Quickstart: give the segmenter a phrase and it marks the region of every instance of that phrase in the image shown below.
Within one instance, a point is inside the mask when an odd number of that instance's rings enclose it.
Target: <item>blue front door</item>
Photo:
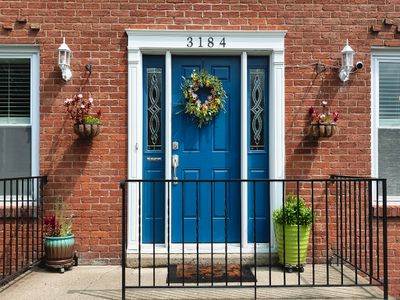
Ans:
[[[172,155],[179,155],[179,166],[176,171],[178,179],[195,180],[194,182],[178,183],[167,188],[163,182],[165,171],[165,143],[164,134],[168,120],[165,116],[165,56],[143,55],[143,125],[143,138],[145,145],[143,149],[143,178],[161,181],[143,183],[141,187],[142,197],[139,201],[139,208],[142,212],[139,218],[143,243],[165,243],[167,223],[170,219],[171,241],[175,243],[212,242],[225,242],[236,243],[241,241],[241,205],[241,187],[239,182],[204,182],[196,180],[224,180],[239,179],[241,163],[240,156],[240,145],[241,127],[240,121],[241,107],[240,101],[241,71],[240,57],[205,56],[172,56],[172,112],[171,125],[173,146]],[[268,57],[249,56],[247,69],[248,79],[248,125],[247,174],[249,179],[268,179],[268,103],[269,61]],[[204,69],[221,80],[227,95],[225,111],[221,111],[217,117],[208,124],[198,129],[196,122],[183,113],[183,101],[181,87],[184,78],[188,78],[194,70],[199,71]],[[247,241],[261,243],[269,242],[270,219],[269,200],[269,185],[264,182],[250,182],[247,186],[248,203],[247,210]],[[170,188],[172,193],[170,212],[165,211],[168,210],[166,193]],[[202,101],[206,98],[208,91],[204,91]]]
[[[178,179],[189,179],[193,180],[204,179],[208,180],[219,179],[236,179],[240,177],[240,57],[227,57],[173,56],[172,63],[172,139],[178,149],[172,150],[172,154],[179,155],[179,166],[176,172]],[[240,183],[208,182],[187,182],[172,185],[172,242],[240,242],[240,211]],[[220,79],[227,94],[225,109],[207,125],[198,128],[196,122],[183,113],[181,85],[184,78],[189,78],[193,70],[199,71],[204,70]]]

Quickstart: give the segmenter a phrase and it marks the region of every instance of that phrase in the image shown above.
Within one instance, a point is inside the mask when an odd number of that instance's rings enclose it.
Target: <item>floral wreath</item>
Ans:
[[[185,80],[182,86],[182,91],[184,98],[185,113],[195,119],[197,119],[198,127],[202,127],[202,125],[209,123],[220,111],[224,109],[224,106],[226,95],[221,82],[218,77],[208,74],[204,69],[199,73],[194,70],[193,71],[190,78]],[[197,93],[201,88],[206,88],[209,90],[209,94],[204,102],[200,99]]]

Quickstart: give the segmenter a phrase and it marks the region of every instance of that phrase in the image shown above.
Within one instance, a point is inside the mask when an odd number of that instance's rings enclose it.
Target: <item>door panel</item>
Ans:
[[[172,106],[172,141],[179,142],[179,150],[173,150],[173,154],[178,154],[180,158],[177,174],[179,179],[240,179],[240,57],[210,57],[188,56],[174,56],[172,62]],[[212,242],[239,242],[240,232],[240,185],[236,183],[212,183],[208,182],[192,183],[187,182],[173,185],[172,192],[172,242]],[[189,78],[193,70],[199,71],[203,69],[219,77],[227,94],[225,112],[222,112],[208,124],[198,129],[197,123],[182,112],[183,104],[181,89],[182,77]],[[225,225],[225,214],[227,217]]]

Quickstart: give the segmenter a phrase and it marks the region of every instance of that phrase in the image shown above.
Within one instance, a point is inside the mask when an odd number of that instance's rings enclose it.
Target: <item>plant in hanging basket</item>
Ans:
[[[337,112],[330,113],[326,108],[327,102],[322,100],[323,112],[319,112],[313,107],[309,108],[310,122],[311,124],[309,130],[309,135],[314,138],[326,137],[330,137],[334,135],[337,131],[337,127],[336,123],[339,117]]]
[[[74,131],[78,136],[86,138],[92,138],[96,136],[100,133],[101,127],[100,116],[101,118],[101,112],[99,109],[96,116],[91,116],[90,112],[93,106],[93,99],[90,95],[86,100],[82,94],[75,94],[72,98],[68,98],[64,101],[64,105],[67,109],[68,114],[69,114],[71,119],[74,120]]]

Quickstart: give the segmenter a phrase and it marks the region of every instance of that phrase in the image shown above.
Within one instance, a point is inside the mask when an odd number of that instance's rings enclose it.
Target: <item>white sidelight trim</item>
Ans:
[[[284,71],[284,51],[274,51],[271,56],[270,74],[271,78],[270,80],[269,115],[269,174],[271,179],[285,179],[285,103],[284,98],[285,92],[284,88],[285,84]],[[271,224],[270,228],[271,232],[271,237],[274,237],[274,229],[272,225],[272,214],[274,209],[281,206],[283,194],[282,187],[282,183],[270,183],[270,199],[271,203],[270,216]],[[275,241],[271,240],[272,246],[275,249]]]
[[[171,81],[172,71],[171,58],[173,54],[186,55],[234,55],[241,56],[242,75],[241,88],[241,111],[241,179],[247,179],[247,55],[264,55],[270,57],[270,68],[269,131],[269,153],[270,179],[283,179],[285,175],[285,146],[284,133],[285,129],[284,62],[284,43],[285,31],[178,31],[126,30],[128,38],[128,179],[142,179],[143,150],[143,103],[142,54],[158,54],[165,55],[166,122],[165,133],[166,159],[165,163],[167,180],[171,178],[171,96]],[[137,188],[131,184],[128,195],[128,251],[135,252],[138,246],[138,192]],[[270,184],[270,212],[280,206],[282,195],[281,185]],[[242,230],[243,242],[247,243],[247,217],[243,213],[247,211],[247,199],[246,184],[242,184],[242,216]],[[192,37],[195,41],[204,40],[212,36],[217,43],[212,48],[205,44],[201,47],[195,43],[192,47],[188,47],[188,37]],[[225,46],[218,42],[224,37]]]
[[[165,58],[165,179],[171,179],[172,157],[172,56],[170,51],[166,51]],[[165,189],[165,209],[165,220],[167,221],[168,212],[167,207],[171,208],[172,188],[170,184],[166,182]],[[168,236],[171,241],[171,226],[165,223],[165,240],[168,244]],[[171,217],[170,219],[170,225],[171,225]],[[168,233],[168,228],[170,229]],[[170,187],[168,190],[168,186]]]
[[[241,179],[248,179],[248,123],[248,102],[247,79],[247,53],[243,52],[241,56]],[[248,184],[249,183],[245,182],[241,183],[241,239],[242,247],[247,247],[248,243],[248,188],[247,190]]]

